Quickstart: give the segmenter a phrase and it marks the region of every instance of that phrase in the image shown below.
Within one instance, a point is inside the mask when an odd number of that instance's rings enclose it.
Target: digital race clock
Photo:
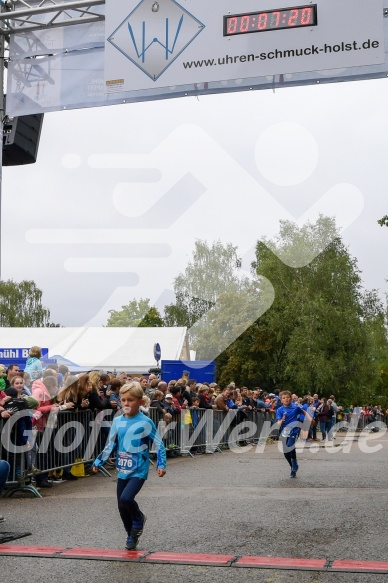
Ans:
[[[240,14],[229,16],[224,16],[224,36],[229,36],[247,33],[260,32],[294,28],[312,26],[317,26],[317,5],[310,5],[249,13],[247,14]]]

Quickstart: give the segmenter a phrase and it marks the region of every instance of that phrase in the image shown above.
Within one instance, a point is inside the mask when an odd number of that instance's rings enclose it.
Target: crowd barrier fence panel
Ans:
[[[104,447],[109,430],[113,410],[107,410],[96,414],[90,410],[75,412],[70,411],[51,413],[47,420],[44,431],[40,432],[33,428],[32,432],[25,436],[29,440],[25,446],[18,446],[15,442],[15,435],[18,429],[18,424],[26,413],[13,415],[9,420],[0,419],[1,447],[1,459],[6,460],[10,465],[10,472],[6,485],[6,495],[11,495],[17,491],[30,491],[35,495],[41,497],[38,491],[31,481],[36,475],[66,469],[70,470],[72,466],[92,462]]]
[[[181,413],[181,435],[180,439],[181,447],[181,453],[192,455],[196,453],[207,453],[212,452],[213,432],[213,409],[189,409]]]
[[[12,447],[9,445],[15,445],[15,435],[17,428],[17,424],[15,423],[11,431],[7,426],[7,420],[0,418],[0,432],[1,436],[0,453],[0,459],[7,461],[10,466],[10,470],[6,485],[7,489],[11,485],[18,487],[21,476],[25,474],[27,459],[26,451],[12,451]],[[27,488],[35,494],[34,489]],[[20,446],[16,449],[22,449]]]
[[[148,414],[150,418],[154,423],[161,437],[166,450],[169,456],[180,454],[180,435],[181,415],[176,413],[173,414],[171,420],[167,421],[165,419],[156,408],[149,408]],[[157,452],[154,443],[151,448],[151,453]]]

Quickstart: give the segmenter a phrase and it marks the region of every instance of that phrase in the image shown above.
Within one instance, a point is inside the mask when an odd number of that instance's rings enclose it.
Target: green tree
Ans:
[[[377,221],[380,226],[388,226],[388,215],[386,215]]]
[[[53,326],[50,322],[50,311],[42,306],[42,292],[33,281],[29,281],[25,280],[18,283],[12,280],[9,280],[0,282],[0,323],[2,327],[42,327]]]
[[[150,300],[146,298],[138,300],[134,299],[126,305],[124,305],[120,311],[112,310],[108,311],[110,315],[107,322],[107,327],[163,327],[165,323],[156,307],[150,306]]]
[[[324,395],[333,393],[341,399],[361,399],[377,382],[376,368],[372,360],[370,337],[363,320],[363,308],[360,273],[355,259],[351,257],[339,236],[333,219],[321,216],[315,224],[308,224],[300,229],[293,223],[286,221],[281,222],[279,237],[274,240],[257,243],[256,260],[253,266],[258,276],[267,278],[273,285],[275,292],[275,299],[271,307],[226,351],[219,370],[221,379],[234,378],[239,381],[287,387],[300,394],[310,389]],[[315,259],[301,267],[289,267],[302,264],[306,251],[316,250]]]
[[[369,344],[371,365],[377,378],[377,382],[371,386],[369,391],[370,401],[375,402],[376,394],[386,402],[388,399],[388,349],[387,324],[387,309],[380,297],[377,290],[373,290],[364,292],[362,300],[363,310],[363,321],[367,334]]]
[[[173,327],[186,327],[190,329],[211,307],[210,303],[200,298],[190,297],[189,294],[175,290],[175,297],[176,299],[175,304],[166,305],[164,309],[164,321],[166,326]]]
[[[166,325],[191,327],[215,305],[220,294],[228,290],[239,288],[239,271],[241,267],[241,260],[238,256],[236,247],[231,244],[224,245],[219,241],[213,242],[210,246],[206,241],[196,240],[192,261],[189,262],[184,272],[178,275],[173,282],[173,286],[176,298],[175,303],[165,307],[165,319]]]
[[[207,313],[205,322],[199,322],[200,326],[194,325],[193,329],[197,332],[196,347],[198,358],[205,360],[213,360],[218,358],[231,347],[235,347],[235,343],[256,321],[265,311],[269,309],[274,299],[274,291],[271,283],[264,279],[260,280],[246,280],[244,285],[239,288],[224,292],[219,295],[216,305]],[[245,354],[243,368],[246,374],[248,361],[247,354]]]
[[[242,274],[240,260],[235,246],[217,241],[210,244],[204,241],[196,241],[192,259],[183,273],[179,274],[174,281],[176,303],[165,307],[165,323],[170,326],[179,325],[188,327],[192,347],[196,350],[198,360],[213,360],[217,358],[219,365],[221,355],[273,302],[273,288],[263,277],[260,281],[254,274],[250,277]]]

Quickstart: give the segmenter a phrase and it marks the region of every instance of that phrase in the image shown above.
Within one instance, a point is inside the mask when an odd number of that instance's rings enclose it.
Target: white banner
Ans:
[[[208,82],[253,78],[261,76],[373,65],[384,62],[383,1],[379,0],[331,0],[296,1],[290,8],[288,1],[279,0],[274,4],[273,0],[228,0],[144,0],[106,0],[105,80],[107,93]]]
[[[107,48],[111,54],[109,65],[116,69],[107,76],[104,71],[105,55],[105,38],[111,38],[114,26],[109,27],[109,19],[118,20],[110,7],[111,2],[117,4],[118,0],[108,0],[108,23],[100,22],[11,35],[7,82],[6,114],[14,116],[76,108],[81,108],[158,99],[259,89],[269,89],[310,84],[386,77],[388,73],[388,59],[385,63],[381,29],[384,28],[388,52],[388,19],[383,17],[382,0],[316,0],[317,25],[292,29],[269,30],[223,36],[223,16],[225,12],[231,19],[238,15],[237,21],[229,20],[229,29],[255,25],[265,20],[256,7],[263,5],[264,0],[255,0],[256,13],[249,15],[232,11],[232,1],[223,0],[218,33],[221,43],[231,47],[214,67],[206,65],[209,55],[217,55],[215,43],[205,46],[203,40],[208,31],[198,24],[197,35],[186,48],[178,44],[184,20],[179,28],[180,18],[171,43],[165,43],[174,59],[166,68],[166,49],[158,53],[161,44],[155,41],[144,55],[144,67],[154,67],[145,72],[108,41]],[[317,33],[326,7],[336,5],[336,18],[342,23],[336,34],[330,28],[322,47],[314,40],[304,46],[300,39]],[[250,52],[242,53],[234,49],[237,42],[251,43],[260,41],[260,51],[253,67],[249,58]],[[286,72],[288,62],[305,64],[308,57],[314,66],[311,70]],[[274,50],[269,39],[283,39],[287,34],[300,40],[289,46],[278,42]],[[149,73],[156,76],[158,59],[148,62],[151,49],[158,58],[162,55],[159,77],[155,82]],[[240,74],[218,81],[216,72],[233,71],[237,68]],[[205,59],[190,61],[187,51],[196,48]],[[203,0],[186,0],[184,6],[203,5]],[[303,48],[318,50],[318,55],[299,54]],[[119,0],[124,6],[139,6],[142,2]],[[276,23],[278,16],[272,6],[272,15],[267,21]],[[287,10],[279,20],[288,20],[294,16]],[[367,17],[360,19],[361,6],[366,6]],[[280,73],[266,74],[267,69],[282,68]],[[252,0],[244,0],[244,8],[253,6]],[[106,79],[115,82],[110,84],[110,92],[106,92]],[[125,15],[120,22],[127,21],[128,11],[124,9]],[[214,5],[220,7],[220,0],[211,0]],[[205,81],[210,70],[212,81]],[[349,64],[336,68],[344,60]],[[249,71],[255,75],[243,77]],[[198,81],[186,81],[191,76]],[[178,47],[182,50],[177,58]],[[300,51],[293,55],[290,50]]]

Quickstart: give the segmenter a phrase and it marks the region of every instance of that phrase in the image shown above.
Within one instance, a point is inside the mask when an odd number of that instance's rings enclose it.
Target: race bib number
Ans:
[[[133,454],[125,452],[119,452],[117,459],[117,463],[116,465],[118,470],[122,473],[126,474],[130,474],[136,471],[137,467],[137,458]]]
[[[291,434],[292,428],[291,428],[286,427],[282,430],[281,435],[284,437],[289,437]]]

